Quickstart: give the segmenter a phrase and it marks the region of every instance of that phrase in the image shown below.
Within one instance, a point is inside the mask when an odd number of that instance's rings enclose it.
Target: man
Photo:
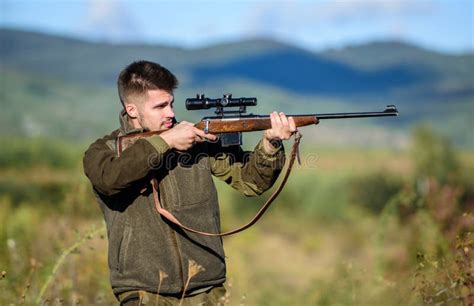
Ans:
[[[161,217],[155,209],[150,178],[155,177],[158,183],[159,200],[163,206],[185,225],[197,230],[216,233],[220,231],[220,217],[216,190],[211,175],[216,176],[247,196],[259,195],[272,186],[280,172],[284,161],[284,153],[281,141],[289,138],[296,129],[293,119],[275,112],[271,114],[272,128],[263,132],[264,136],[253,152],[243,152],[240,147],[222,148],[214,135],[205,133],[187,122],[176,123],[173,107],[173,92],[178,82],[172,73],[158,64],[139,60],[127,66],[118,76],[118,93],[124,108],[120,115],[121,128],[93,143],[86,152],[83,160],[85,173],[90,180],[105,218],[109,243],[108,257],[112,290],[122,305],[144,304],[159,302],[167,305],[175,303],[215,305],[225,293],[225,259],[221,238],[204,236],[183,230]],[[157,135],[138,140],[118,156],[116,141],[118,136],[145,131],[162,131]]]

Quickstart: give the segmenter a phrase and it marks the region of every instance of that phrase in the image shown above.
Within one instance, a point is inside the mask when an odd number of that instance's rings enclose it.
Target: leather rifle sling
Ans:
[[[262,206],[255,216],[246,224],[238,228],[222,233],[212,233],[199,231],[182,224],[174,215],[163,207],[159,199],[158,190],[158,182],[154,176],[151,180],[153,193],[153,197],[156,209],[161,216],[170,222],[187,231],[198,234],[208,236],[218,236],[220,237],[232,235],[242,231],[250,227],[258,221],[269,207],[282,190],[290,174],[296,157],[300,164],[299,149],[299,145],[302,135],[297,131],[295,134],[295,138],[288,164],[288,167],[282,180],[278,187]]]

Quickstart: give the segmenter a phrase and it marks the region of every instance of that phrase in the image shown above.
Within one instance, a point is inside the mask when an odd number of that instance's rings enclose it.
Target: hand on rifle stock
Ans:
[[[172,128],[168,130],[161,133],[160,135],[168,144],[171,148],[182,151],[188,150],[190,148],[197,142],[201,142],[207,139],[212,141],[216,140],[217,136],[210,134],[206,134],[201,130],[194,127],[194,124],[184,121],[183,121],[178,124]]]

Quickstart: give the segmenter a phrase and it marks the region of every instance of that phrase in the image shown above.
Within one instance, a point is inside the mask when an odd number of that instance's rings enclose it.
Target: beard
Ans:
[[[158,122],[153,122],[154,124],[145,120],[145,117],[141,111],[139,109],[138,113],[138,117],[137,118],[140,125],[144,130],[149,131],[164,131],[170,129],[164,125],[170,121],[167,119],[162,119],[159,125],[156,124]],[[170,120],[173,122],[173,119]]]
[[[140,112],[138,117],[139,118],[137,118],[140,125],[144,130],[151,131],[151,130],[148,125],[143,118],[142,114]]]

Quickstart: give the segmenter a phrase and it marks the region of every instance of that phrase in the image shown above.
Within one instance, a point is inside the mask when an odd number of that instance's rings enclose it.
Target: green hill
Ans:
[[[251,112],[260,113],[281,110],[287,113],[321,113],[339,111],[380,110],[387,104],[399,105],[401,116],[393,120],[355,120],[350,122],[324,123],[330,130],[328,139],[353,139],[346,128],[356,125],[368,135],[376,128],[381,135],[391,135],[390,128],[401,134],[420,122],[431,122],[438,130],[461,146],[474,147],[473,137],[465,131],[473,129],[472,118],[474,107],[473,54],[453,55],[442,54],[400,42],[380,42],[317,53],[266,39],[221,44],[198,49],[187,49],[156,45],[119,45],[104,43],[95,43],[51,35],[0,28],[1,103],[6,110],[0,116],[1,134],[8,135],[58,137],[79,141],[89,140],[116,127],[119,104],[116,97],[115,80],[120,69],[133,60],[146,59],[160,62],[176,73],[182,83],[176,94],[176,108],[181,120],[198,120],[203,112],[185,112],[183,104],[185,98],[200,93],[213,97],[229,92],[237,96],[257,96],[260,104]],[[318,142],[320,138],[309,135],[308,139]]]
[[[435,94],[452,95],[456,97],[473,96],[474,54],[456,56],[438,53],[401,42],[379,42],[337,50],[314,53],[290,45],[268,40],[255,40],[217,45],[199,49],[186,49],[157,45],[120,45],[104,43],[94,43],[44,34],[5,29],[0,29],[0,56],[2,64],[9,68],[41,74],[78,82],[112,85],[118,72],[125,64],[138,59],[147,59],[159,62],[177,72],[183,81],[184,86],[196,85],[197,87],[223,79],[235,80],[242,79],[278,87],[296,93],[350,97],[355,95],[370,99],[381,93],[397,94],[401,92],[409,95],[415,93],[428,95],[435,90]]]

